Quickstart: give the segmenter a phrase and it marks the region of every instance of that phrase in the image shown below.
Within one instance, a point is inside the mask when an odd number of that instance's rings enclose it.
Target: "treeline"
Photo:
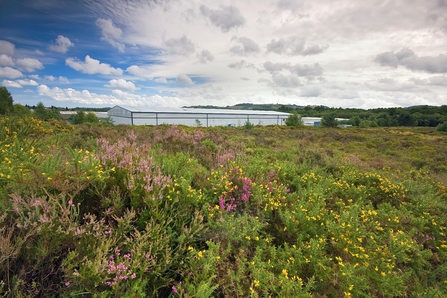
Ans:
[[[97,123],[101,121],[99,119],[94,112],[89,111],[85,108],[79,108],[71,109],[54,107],[56,106],[46,107],[41,101],[36,105],[31,106],[27,105],[24,106],[18,103],[14,104],[13,98],[5,86],[0,86],[0,116],[2,115],[24,117],[33,117],[42,121],[55,120],[63,120],[60,112],[68,110],[75,111],[77,112],[74,114],[68,119],[70,123],[74,124],[89,123]],[[108,110],[109,108],[93,108],[89,110],[99,111]],[[110,123],[110,119],[106,119],[101,122],[107,122]]]
[[[416,106],[405,108],[379,108],[366,110],[362,109],[348,108],[332,108],[324,106],[307,106],[301,109],[291,109],[285,106],[281,106],[279,111],[286,112],[296,112],[302,117],[330,117],[350,119],[344,122],[344,123],[362,127],[393,126],[415,126],[436,127],[441,124],[447,122],[447,105],[439,106],[431,106],[426,105],[422,106]]]

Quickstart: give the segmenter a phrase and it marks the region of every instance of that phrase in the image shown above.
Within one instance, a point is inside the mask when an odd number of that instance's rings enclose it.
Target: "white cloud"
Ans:
[[[26,80],[18,80],[14,81],[8,80],[3,80],[2,85],[6,87],[21,88],[24,86],[36,86],[38,85],[36,81],[32,80],[24,79]]]
[[[214,56],[212,55],[210,51],[204,49],[199,53],[196,56],[199,60],[200,63],[205,64],[208,62],[212,62],[214,60]]]
[[[54,76],[50,75],[45,75],[44,78],[50,81],[55,81],[56,79]]]
[[[151,70],[147,68],[143,67],[140,67],[136,65],[132,65],[126,69],[126,72],[140,78],[152,79]]]
[[[274,74],[272,77],[273,85],[279,87],[293,88],[301,86],[302,84],[298,77],[291,75],[286,76],[282,74]]]
[[[2,83],[3,86],[7,87],[18,88],[22,88],[22,85],[21,85],[17,82],[9,80],[3,80]]]
[[[124,80],[125,79],[111,79],[105,86],[107,87],[121,89],[127,89],[133,91],[137,90],[137,89],[133,82]]]
[[[20,58],[15,60],[15,64],[21,69],[23,69],[28,72],[32,72],[36,70],[37,69],[42,69],[44,68],[42,63],[39,60],[31,58]]]
[[[238,37],[233,37],[232,40],[233,41],[239,44],[234,46],[230,49],[230,52],[236,55],[247,56],[254,53],[258,53],[260,52],[260,48],[258,44],[251,39],[246,37],[242,37],[236,38]]]
[[[177,82],[179,82],[185,84],[191,85],[194,84],[194,83],[191,78],[184,74],[179,74],[176,78]]]
[[[166,84],[167,83],[167,79],[163,77],[157,77],[159,78],[155,78],[154,81],[160,83]]]
[[[14,62],[12,58],[10,56],[3,54],[1,54],[0,57],[0,66],[14,66]]]
[[[38,84],[37,82],[33,80],[26,79],[24,80],[17,80],[16,82],[23,86],[37,86]]]
[[[78,71],[89,74],[115,75],[120,75],[124,72],[119,68],[114,68],[108,64],[104,63],[100,63],[100,61],[92,58],[88,55],[87,55],[84,62],[79,60],[75,58],[66,58],[66,64],[72,68]]]
[[[8,78],[10,79],[14,79],[18,78],[23,77],[23,75],[20,71],[10,67],[0,67],[0,77]]]
[[[39,95],[43,96],[47,96],[57,101],[68,101],[88,105],[93,104],[107,106],[119,105],[142,106],[181,106],[185,103],[180,99],[176,97],[162,97],[158,95],[150,96],[141,95],[129,93],[121,90],[113,90],[111,94],[99,94],[84,90],[80,91],[72,88],[63,89],[58,87],[50,88],[45,85],[39,85],[37,88]]]
[[[200,8],[201,13],[209,19],[213,25],[220,28],[223,32],[227,32],[234,28],[240,27],[245,24],[245,18],[237,7],[233,6],[220,6],[220,9],[216,10],[211,9],[205,5],[201,5]]]
[[[115,27],[111,19],[106,19],[98,18],[96,22],[96,25],[101,29],[101,33],[102,35],[101,40],[105,41],[111,45],[116,48],[121,52],[124,52],[125,46],[124,44],[119,41],[121,37],[123,32],[120,28]]]
[[[65,84],[69,84],[69,82],[68,78],[63,76],[59,76],[58,79],[59,82]]]
[[[267,45],[267,52],[272,52],[281,55],[295,56],[298,55],[306,56],[319,54],[328,49],[327,45],[323,46],[313,45],[307,46],[305,40],[294,36],[289,37],[271,40]]]
[[[239,60],[241,61],[231,63],[227,65],[230,68],[235,69],[252,68],[256,68],[254,64],[253,63],[249,63],[244,60]]]
[[[195,52],[195,47],[193,43],[193,42],[184,35],[182,37],[178,38],[172,38],[165,41],[165,44],[168,49],[170,54],[188,56]]]
[[[29,78],[36,80],[40,80],[40,79],[39,75],[35,74],[31,74],[33,75],[28,75]]]
[[[14,55],[15,49],[15,45],[9,42],[4,40],[0,40],[0,54],[5,54],[10,56]]]
[[[74,46],[74,43],[71,42],[70,39],[64,36],[60,35],[59,34],[56,40],[54,45],[53,43],[50,47],[51,50],[54,51],[61,53],[65,53],[68,52],[69,48]]]
[[[447,73],[447,54],[443,54],[436,56],[417,56],[410,48],[404,48],[397,52],[390,51],[381,53],[375,56],[374,61],[378,63],[383,66],[388,66],[396,68],[400,65],[408,69],[415,71],[422,71],[430,73]]]

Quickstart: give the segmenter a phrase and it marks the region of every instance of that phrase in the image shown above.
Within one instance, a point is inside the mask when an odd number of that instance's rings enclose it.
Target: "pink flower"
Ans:
[[[132,279],[135,279],[136,278],[136,274],[134,272],[131,276]]]
[[[176,287],[174,286],[172,286],[172,291],[175,293],[179,292],[178,291]]]
[[[70,284],[71,283],[67,281],[65,284],[65,285],[67,288]]]
[[[73,202],[72,200],[69,200],[68,203],[70,206],[74,203]]]

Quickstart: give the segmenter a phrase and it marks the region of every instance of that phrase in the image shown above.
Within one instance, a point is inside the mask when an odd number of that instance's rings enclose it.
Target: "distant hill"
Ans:
[[[245,103],[241,103],[235,105],[222,107],[218,106],[209,105],[203,106],[200,105],[196,106],[185,106],[185,108],[190,108],[213,109],[221,109],[242,110],[257,110],[280,111],[287,111],[299,109],[303,109],[304,107],[305,106],[300,106],[293,104],[261,104]]]

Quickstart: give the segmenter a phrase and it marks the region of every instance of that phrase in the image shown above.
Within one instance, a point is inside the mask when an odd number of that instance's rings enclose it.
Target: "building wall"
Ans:
[[[118,106],[111,109],[108,114],[112,119],[115,124],[153,125],[168,124],[172,124],[192,126],[197,126],[197,120],[200,121],[201,126],[243,126],[248,121],[255,125],[284,125],[284,120],[289,116],[283,115],[266,114],[262,115],[250,114],[239,114],[201,113],[189,113],[149,112],[145,113],[141,112],[136,112],[132,113]],[[130,118],[132,114],[133,119]]]

